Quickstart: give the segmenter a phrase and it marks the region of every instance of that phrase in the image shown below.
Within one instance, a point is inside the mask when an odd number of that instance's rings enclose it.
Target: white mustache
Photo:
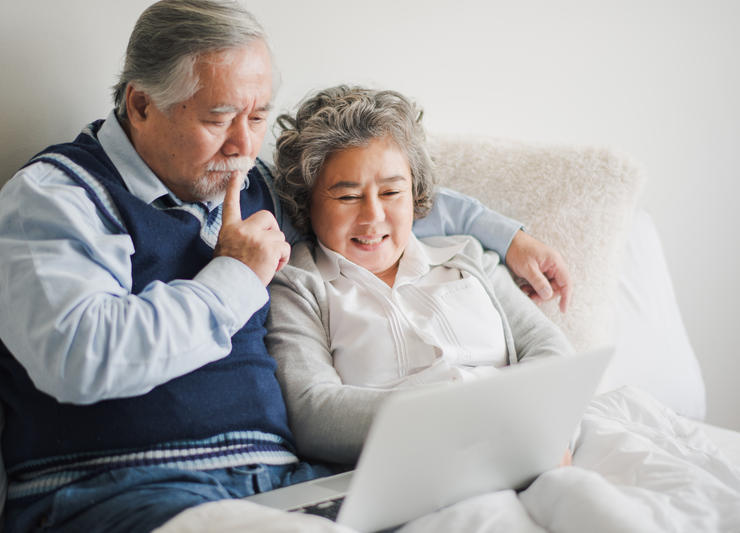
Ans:
[[[223,172],[238,171],[246,173],[255,165],[254,160],[249,157],[242,157],[237,159],[230,159],[223,161],[213,161],[208,164],[206,168],[206,172]]]

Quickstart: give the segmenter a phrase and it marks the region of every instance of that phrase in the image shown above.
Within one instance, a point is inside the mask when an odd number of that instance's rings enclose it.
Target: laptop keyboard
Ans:
[[[315,515],[335,521],[341,506],[344,500],[344,496],[336,498],[294,509],[291,511]]]

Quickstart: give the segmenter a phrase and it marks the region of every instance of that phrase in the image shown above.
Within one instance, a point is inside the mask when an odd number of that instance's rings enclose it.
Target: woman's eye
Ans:
[[[384,196],[391,196],[396,195],[400,193],[400,191],[396,190],[392,190],[390,191],[386,191],[381,194]]]

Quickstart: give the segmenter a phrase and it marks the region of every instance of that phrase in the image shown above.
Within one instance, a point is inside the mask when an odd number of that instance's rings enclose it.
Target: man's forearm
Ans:
[[[473,236],[481,242],[486,249],[492,250],[499,254],[501,258],[505,258],[510,244],[516,233],[523,226],[518,222],[508,218],[488,208],[475,199],[466,195],[449,189],[441,188],[437,193],[432,211],[425,217],[414,222],[414,232],[419,238],[435,235],[469,234]]]

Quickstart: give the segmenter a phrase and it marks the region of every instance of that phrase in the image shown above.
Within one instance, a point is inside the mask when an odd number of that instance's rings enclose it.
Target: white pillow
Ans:
[[[614,389],[624,385],[634,385],[648,392],[678,413],[696,419],[704,419],[706,412],[705,388],[700,369],[682,320],[658,234],[650,216],[645,211],[637,211],[623,260],[616,302],[616,353],[601,383],[602,390]]]

